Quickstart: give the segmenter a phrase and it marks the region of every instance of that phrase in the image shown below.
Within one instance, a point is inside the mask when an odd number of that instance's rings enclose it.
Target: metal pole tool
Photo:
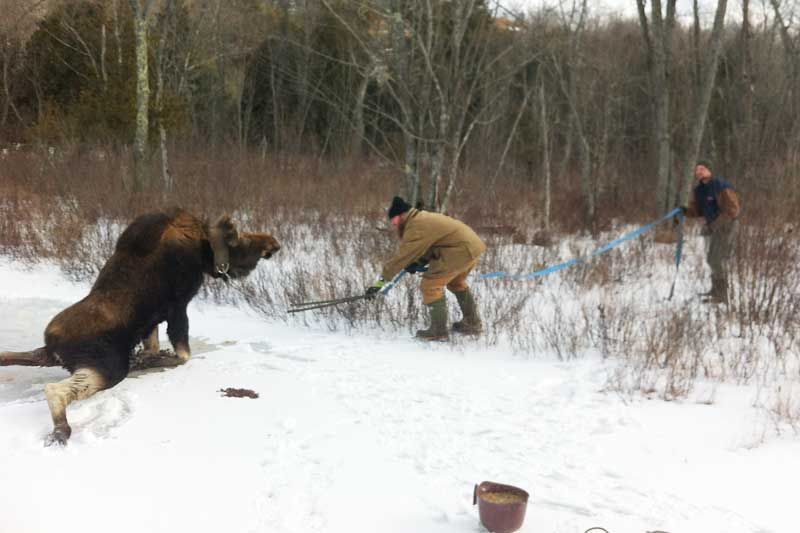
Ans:
[[[362,294],[357,295],[331,299],[297,303],[292,303],[290,309],[286,312],[291,313],[303,312],[316,309],[320,309],[363,300],[372,299],[373,295]],[[408,271],[402,269],[391,281],[385,284],[377,294],[382,295],[387,294]]]

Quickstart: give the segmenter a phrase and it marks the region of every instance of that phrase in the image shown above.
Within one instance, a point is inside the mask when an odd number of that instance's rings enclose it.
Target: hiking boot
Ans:
[[[704,296],[703,303],[720,304],[728,305],[729,302],[728,297],[728,284],[726,279],[720,278],[712,278],[712,289],[707,293],[702,296]]]
[[[423,330],[419,330],[415,333],[417,338],[430,341],[439,340],[447,340],[449,337],[447,326],[448,316],[446,302],[445,298],[443,297],[428,305],[430,320],[430,328]]]
[[[705,304],[721,304],[728,305],[728,299],[725,297],[717,295],[711,295],[703,298],[701,301]]]
[[[455,293],[458,303],[462,313],[462,320],[453,323],[452,327],[453,331],[464,334],[469,334],[476,335],[482,333],[482,324],[477,311],[477,307],[473,296],[469,288],[464,291]]]

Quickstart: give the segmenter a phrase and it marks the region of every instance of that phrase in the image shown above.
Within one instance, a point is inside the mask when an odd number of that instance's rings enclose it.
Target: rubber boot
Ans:
[[[430,320],[430,328],[423,330],[418,330],[415,337],[430,341],[439,340],[447,340],[449,337],[447,326],[448,317],[446,301],[444,296],[428,305]]]
[[[464,334],[469,334],[476,335],[481,333],[482,329],[482,324],[477,309],[476,302],[469,288],[464,291],[455,293],[462,315],[462,320],[453,323],[453,331]]]

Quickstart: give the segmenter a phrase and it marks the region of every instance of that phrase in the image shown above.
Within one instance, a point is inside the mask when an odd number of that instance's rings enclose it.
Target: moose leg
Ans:
[[[130,355],[130,370],[137,371],[152,369],[174,367],[178,366],[184,363],[185,359],[179,357],[166,350],[161,351],[158,336],[158,326],[155,326],[151,332],[147,336],[142,339],[143,349]]]
[[[158,353],[160,350],[160,346],[158,332],[158,326],[156,325],[150,333],[142,341],[144,351],[152,353]]]
[[[169,313],[167,333],[176,354],[184,362],[190,358],[191,354],[188,339],[189,324],[186,309],[186,305],[176,307]]]
[[[57,366],[60,364],[52,358],[47,356],[45,347],[26,352],[0,352],[0,366],[10,366],[14,365],[25,366]]]
[[[65,445],[71,434],[71,429],[67,421],[66,412],[67,406],[74,401],[88,398],[97,392],[109,387],[109,382],[98,371],[90,368],[80,368],[70,377],[57,383],[50,383],[45,386],[45,393],[54,425],[54,429],[44,442],[47,447],[53,444]]]

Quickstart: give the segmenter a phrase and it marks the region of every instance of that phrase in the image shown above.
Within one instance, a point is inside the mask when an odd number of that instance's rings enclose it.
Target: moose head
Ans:
[[[268,259],[280,249],[280,244],[270,233],[240,233],[231,219],[229,215],[222,215],[209,229],[209,243],[213,252],[214,260],[214,269],[212,276],[226,278],[241,278],[246,276],[255,269],[260,259]]]

